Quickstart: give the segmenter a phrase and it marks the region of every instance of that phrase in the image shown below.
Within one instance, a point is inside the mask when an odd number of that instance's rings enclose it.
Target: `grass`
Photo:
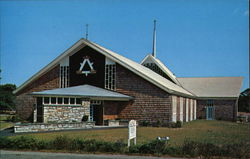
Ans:
[[[243,142],[250,143],[250,138],[249,134],[250,130],[250,123],[245,124],[222,121],[214,121],[198,120],[183,124],[183,128],[173,128],[139,127],[137,130],[137,143],[145,143],[156,138],[158,136],[170,136],[170,145],[181,145],[187,138],[193,141],[197,141],[211,143],[218,145],[235,143],[239,143]],[[44,133],[26,134],[23,136],[31,136],[38,139],[50,140],[60,135],[64,135],[68,137],[76,138],[76,137],[88,139],[94,139],[106,141],[116,141],[121,140],[125,142],[127,141],[127,128],[121,128],[119,129],[92,130],[82,131],[84,130],[74,131],[56,132]]]
[[[12,127],[14,124],[9,122],[1,122],[0,120],[0,130]]]
[[[7,121],[9,117],[10,116],[11,117],[14,115],[0,115],[0,130],[12,127],[14,124],[10,122],[7,122]]]

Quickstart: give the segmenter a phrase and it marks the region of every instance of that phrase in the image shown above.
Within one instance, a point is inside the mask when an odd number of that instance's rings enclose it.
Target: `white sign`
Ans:
[[[130,145],[130,140],[133,139],[134,139],[134,144],[136,144],[136,121],[135,120],[131,120],[128,125],[128,148]]]

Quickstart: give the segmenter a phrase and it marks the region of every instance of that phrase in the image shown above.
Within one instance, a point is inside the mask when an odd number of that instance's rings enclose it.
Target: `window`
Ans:
[[[49,103],[50,99],[49,97],[44,97],[44,104],[49,104],[50,102]]]
[[[116,76],[116,65],[114,64],[109,64],[105,66],[105,87],[106,89],[115,90],[116,88],[115,84],[116,80],[115,82]]]
[[[161,68],[160,68],[154,63],[145,63],[147,64],[143,64],[144,66],[150,69],[163,77],[171,81],[171,82],[175,83],[167,74],[163,72]]]
[[[51,104],[56,104],[56,97],[51,97]]]
[[[80,98],[76,98],[76,104],[81,104],[81,102]]]
[[[213,106],[214,105],[214,101],[212,100],[207,100],[207,106]]]
[[[60,96],[58,99],[57,97],[57,102],[58,104],[62,104],[62,98]]]
[[[43,104],[46,105],[81,105],[81,99],[79,98],[69,98],[65,97],[67,98],[59,97],[43,97]]]
[[[65,88],[69,86],[69,66],[60,66],[60,86],[61,88]]]
[[[69,104],[69,98],[63,98],[64,100],[64,104]]]
[[[70,104],[75,104],[75,98],[70,98]]]

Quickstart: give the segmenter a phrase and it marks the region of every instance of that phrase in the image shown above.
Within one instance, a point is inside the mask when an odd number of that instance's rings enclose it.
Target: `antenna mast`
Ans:
[[[86,24],[86,39],[88,39],[88,24]]]
[[[154,20],[154,25],[153,38],[153,45],[152,56],[155,57],[156,57],[156,20]]]

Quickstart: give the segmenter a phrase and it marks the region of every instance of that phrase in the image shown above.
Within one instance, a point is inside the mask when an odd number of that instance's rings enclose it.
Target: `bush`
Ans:
[[[19,116],[15,115],[13,116],[9,116],[7,117],[7,121],[12,122],[19,122],[23,121]]]
[[[72,143],[72,139],[66,136],[62,135],[58,136],[52,141],[52,143],[53,147],[58,150],[69,149],[70,149]]]
[[[27,136],[19,136],[21,137],[17,137],[13,139],[10,139],[10,142],[9,147],[15,149],[31,149],[33,150],[37,148],[37,139],[36,141],[33,137]]]
[[[142,145],[139,147],[139,151],[140,153],[153,154],[157,153],[158,154],[162,153],[165,148],[166,144],[165,146],[166,142],[164,141],[158,140],[154,140],[152,141]]]
[[[0,137],[0,149],[11,149],[44,150],[64,150],[73,151],[96,152],[104,152],[133,153],[150,154],[154,154],[158,155],[167,154],[171,156],[182,156],[193,157],[202,156],[205,158],[216,157],[214,156],[221,157],[246,158],[250,158],[250,143],[241,143],[233,144],[218,146],[214,144],[210,143],[205,143],[187,140],[185,140],[183,145],[179,147],[169,147],[165,141],[158,140],[154,140],[144,144],[140,144],[131,146],[127,149],[127,145],[121,139],[116,142],[109,142],[93,140],[86,140],[78,138],[73,139],[66,136],[58,136],[54,139],[49,141],[45,140],[38,140],[32,137],[26,136],[20,136],[14,138],[4,137]]]
[[[155,127],[160,127],[162,125],[160,120],[156,120],[158,121],[152,122],[152,126]]]
[[[84,115],[82,118],[82,122],[83,120],[84,122],[88,121],[89,116],[88,115]]]
[[[176,128],[176,124],[177,123],[173,122],[166,121],[162,123],[162,126],[165,127],[172,128]]]
[[[140,123],[141,126],[146,126],[146,127],[150,125],[150,121],[144,120],[141,122]]]
[[[9,147],[10,143],[10,139],[6,137],[1,137],[0,135],[0,149],[3,148],[11,148]]]
[[[181,121],[177,121],[175,125],[175,128],[181,128],[182,126],[182,122]]]

